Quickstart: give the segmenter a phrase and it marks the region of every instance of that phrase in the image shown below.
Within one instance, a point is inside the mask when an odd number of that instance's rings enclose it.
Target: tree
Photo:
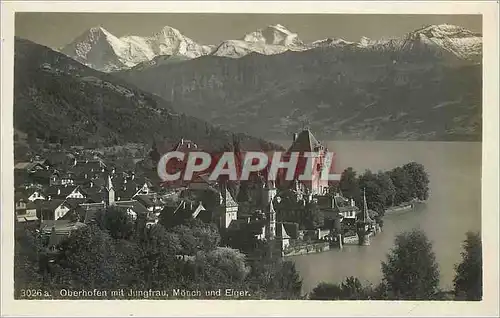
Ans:
[[[105,212],[101,212],[97,217],[98,223],[102,229],[107,230],[111,236],[115,239],[129,239],[134,233],[134,223],[132,219],[125,210],[114,206],[109,206]]]
[[[378,184],[381,190],[380,196],[379,200],[383,202],[385,208],[386,207],[391,206],[394,204],[394,200],[396,193],[396,189],[388,172],[379,172],[376,176]]]
[[[341,297],[342,293],[342,289],[340,285],[331,283],[321,282],[314,288],[309,297],[312,300],[339,300]]]
[[[42,250],[41,241],[33,232],[27,229],[21,224],[16,222],[15,235],[14,258],[14,276],[15,298],[19,298],[21,295],[21,290],[34,289],[47,286],[43,286],[43,266],[40,266],[40,258],[39,256]]]
[[[480,234],[469,232],[466,235],[467,237],[463,245],[462,259],[461,263],[456,266],[456,274],[454,280],[454,291],[457,299],[474,300],[482,300],[482,246]]]
[[[196,255],[194,263],[195,269],[195,283],[200,286],[204,286],[210,289],[225,288],[241,288],[244,281],[250,270],[245,261],[245,255],[234,249],[224,247],[220,247],[210,251],[199,251]]]
[[[351,166],[343,171],[339,184],[339,187],[342,193],[345,197],[354,199],[357,203],[361,201],[361,194],[359,182],[356,172]]]
[[[368,295],[366,295],[365,290],[358,278],[351,276],[345,279],[341,284],[342,294],[342,299],[350,299],[352,300],[363,299],[367,298]]]
[[[166,289],[174,287],[179,283],[182,269],[180,262],[176,256],[181,249],[181,245],[177,235],[166,231],[164,227],[160,225],[155,225],[150,228],[145,230],[144,234],[139,241],[138,252],[134,262],[138,268],[137,272],[139,287],[146,289]]]
[[[384,210],[385,204],[385,197],[383,194],[383,190],[380,185],[377,175],[372,173],[370,170],[366,170],[364,174],[360,176],[360,186],[365,192],[368,208],[380,212]]]
[[[296,269],[294,261],[286,261],[279,257],[275,258],[264,257],[256,259],[251,262],[251,271],[247,280],[249,287],[258,298],[275,299],[299,299],[301,295],[302,284],[302,280]],[[267,244],[264,244],[263,249],[268,248]]]
[[[306,206],[304,218],[304,225],[306,229],[316,229],[320,228],[324,226],[324,212],[320,211],[316,204],[312,203]]]
[[[389,174],[395,188],[394,204],[398,205],[404,202],[408,202],[411,198],[411,177],[406,170],[400,167],[397,167],[390,171]]]
[[[209,251],[214,249],[221,243],[221,238],[217,228],[214,224],[205,223],[197,219],[190,219],[185,222],[187,223],[172,228],[172,232],[178,235],[182,248],[182,253],[186,255],[196,255],[196,252],[200,250]]]
[[[429,180],[428,175],[423,165],[414,162],[403,165],[403,169],[407,172],[411,179],[410,188],[410,193],[412,198],[416,198],[420,200],[425,200],[428,198],[429,184]]]
[[[103,231],[98,227],[94,225],[90,225],[73,232],[65,241],[61,242],[62,254],[56,263],[62,268],[69,270],[70,277],[65,278],[68,284],[74,288],[88,288],[115,289],[131,285],[127,279],[133,271],[131,264],[123,261],[126,256],[117,251],[116,246],[109,234]],[[126,253],[132,253],[127,250]]]
[[[435,258],[431,243],[423,232],[419,230],[402,233],[395,238],[395,246],[391,251],[386,262],[382,262],[383,282],[388,287],[389,298],[413,300],[430,300],[435,296],[439,282],[439,270]]]
[[[371,298],[372,291],[370,287],[364,287],[361,283],[357,277],[350,276],[340,283],[341,284],[327,283],[323,282],[317,285],[313,290],[310,296],[310,299],[317,300],[362,300]]]

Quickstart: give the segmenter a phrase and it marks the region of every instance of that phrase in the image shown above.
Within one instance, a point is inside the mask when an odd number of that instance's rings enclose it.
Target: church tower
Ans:
[[[276,212],[274,208],[273,201],[271,201],[268,206],[266,210],[266,216],[267,222],[266,226],[265,235],[267,240],[274,240],[276,236]]]
[[[222,212],[220,223],[221,228],[227,229],[230,225],[232,221],[236,220],[238,215],[238,205],[227,188],[227,185],[222,185],[220,193],[220,204]]]
[[[106,194],[106,198],[105,202],[107,207],[115,205],[115,190],[111,180],[111,178],[108,174],[108,178],[106,184],[106,190],[105,188]]]

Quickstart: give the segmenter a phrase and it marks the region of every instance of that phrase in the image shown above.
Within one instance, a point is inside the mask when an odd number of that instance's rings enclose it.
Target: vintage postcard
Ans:
[[[126,2],[2,1],[2,314],[8,316],[44,315],[155,316],[229,316],[498,315],[498,2],[315,2]]]

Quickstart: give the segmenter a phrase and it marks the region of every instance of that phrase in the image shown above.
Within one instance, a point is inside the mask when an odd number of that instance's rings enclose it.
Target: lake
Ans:
[[[363,282],[379,283],[381,278],[381,262],[385,260],[387,254],[393,246],[396,234],[415,228],[423,229],[433,244],[433,248],[440,267],[442,288],[451,289],[454,275],[454,265],[460,261],[461,246],[467,231],[479,231],[481,227],[481,142],[443,142],[341,141],[326,143],[330,151],[336,152],[336,171],[341,171],[350,166],[360,173],[367,169],[374,171],[391,169],[412,161],[423,164],[429,175],[430,183],[430,197],[425,206],[414,211],[396,212],[385,217],[383,232],[372,238],[371,246],[345,246],[343,250],[334,250],[322,253],[289,257],[294,261],[303,281],[303,292],[309,292],[321,281],[338,283],[348,276],[356,276]],[[497,211],[486,211],[492,213]]]

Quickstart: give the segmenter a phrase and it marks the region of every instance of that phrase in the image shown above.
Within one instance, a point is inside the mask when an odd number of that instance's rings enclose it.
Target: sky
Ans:
[[[229,13],[223,14],[189,13],[59,13],[23,12],[16,13],[15,24],[15,32],[17,36],[54,48],[59,48],[70,42],[88,29],[95,26],[101,26],[116,36],[132,35],[149,36],[158,31],[164,26],[170,26],[175,28],[185,35],[202,44],[217,44],[224,40],[240,38],[246,34],[270,25],[281,24],[297,34],[305,43],[329,37],[342,38],[349,41],[357,41],[363,36],[375,39],[385,37],[397,37],[429,24],[455,24],[476,32],[482,32],[482,22],[481,15],[418,15],[348,14],[239,14]]]

